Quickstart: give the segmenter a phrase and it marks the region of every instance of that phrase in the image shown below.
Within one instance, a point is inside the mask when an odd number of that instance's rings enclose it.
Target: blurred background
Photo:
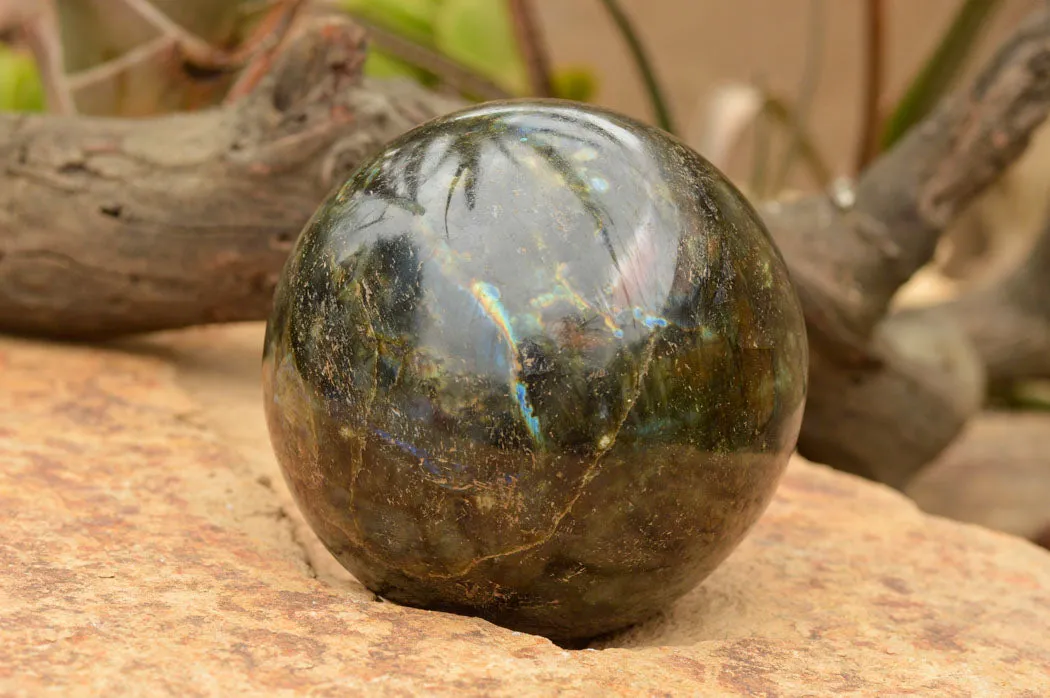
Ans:
[[[828,187],[835,177],[852,175],[983,63],[1018,22],[1042,0],[460,0],[0,0],[0,109],[69,111],[140,116],[219,103],[235,83],[233,65],[279,31],[285,14],[306,11],[346,12],[361,20],[374,35],[367,73],[378,78],[409,78],[474,99],[543,93],[595,102],[671,129],[728,173],[753,198],[770,198]],[[915,302],[952,294],[960,281],[982,278],[1015,260],[1041,222],[1050,185],[1050,136],[1043,134],[1022,162],[966,214],[940,247],[936,265],[918,275],[901,295],[901,302]],[[182,56],[164,40],[182,34]]]
[[[666,89],[670,106],[688,137],[699,141],[710,100],[725,84],[763,82],[771,92],[792,97],[798,93],[810,50],[818,48],[819,73],[809,110],[809,129],[835,173],[852,172],[861,127],[867,4],[862,0],[831,0],[816,4],[824,16],[819,36],[813,36],[813,2],[802,0],[620,0],[648,48],[652,62]],[[556,64],[589,66],[597,75],[596,101],[643,119],[651,120],[647,99],[629,55],[601,3],[584,0],[539,0],[535,3]],[[963,3],[958,0],[889,0],[883,3],[885,22],[883,107],[892,107],[935,48]],[[990,13],[959,77],[964,78],[985,60],[1019,21],[1043,0],[1004,0]],[[738,180],[748,174],[748,159],[741,154],[732,161],[732,172]]]
[[[258,58],[277,48],[295,19],[305,13],[345,13],[363,24],[372,37],[365,72],[371,79],[407,79],[466,100],[533,95],[563,97],[597,103],[671,130],[719,166],[754,200],[781,199],[842,186],[975,73],[1040,0],[0,0],[0,110],[139,117],[209,107],[240,99],[259,80]],[[1050,184],[1050,127],[1044,125],[1023,157],[975,201],[943,237],[934,260],[897,294],[897,305],[933,303],[994,278],[1027,254],[1047,219]],[[1046,522],[1046,447],[1038,424],[1024,444],[1007,432],[958,447],[955,470],[933,468],[910,490],[925,508],[1031,536],[1035,521]],[[991,396],[993,406],[1029,410],[1050,410],[1050,381],[1025,380]],[[1004,473],[991,484],[975,486],[976,471]],[[1009,477],[995,459],[1014,463],[1025,476]],[[990,499],[997,499],[996,510],[979,510]],[[965,499],[980,489],[982,501]]]
[[[891,110],[944,38],[955,17],[969,5],[977,7],[978,30],[964,48],[953,83],[970,75],[1020,20],[1043,0],[885,0],[876,3],[860,0],[618,0],[618,4],[646,50],[680,134],[693,141],[701,140],[712,101],[726,85],[756,84],[791,101],[803,97],[808,129],[833,173],[850,173],[854,168],[864,109],[866,39],[871,31],[868,5],[876,4],[882,17],[880,109]],[[512,92],[529,92],[505,0],[322,0],[319,5],[346,11],[411,42],[428,46],[484,74]],[[65,68],[74,74],[146,44],[157,31],[128,7],[151,5],[203,38],[225,47],[236,41],[249,21],[276,3],[259,0],[55,0],[65,44]],[[584,84],[566,91],[652,122],[649,101],[634,60],[603,0],[533,0],[530,5],[553,71],[572,72]],[[0,36],[9,47],[31,48],[16,29],[21,21],[53,4],[47,0],[0,0]],[[92,97],[87,90],[75,99],[82,111],[152,112],[147,98],[124,95],[124,106]],[[8,68],[0,76],[0,108],[30,108],[37,103],[28,84],[21,99],[11,94],[19,88],[19,78]],[[739,155],[730,167],[737,179],[746,175],[747,158]],[[393,62],[376,60],[372,67],[377,75],[395,74]],[[119,77],[128,93],[135,90],[134,69]]]

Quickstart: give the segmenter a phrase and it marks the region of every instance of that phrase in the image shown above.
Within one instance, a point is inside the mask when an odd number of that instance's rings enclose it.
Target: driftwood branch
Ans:
[[[1000,384],[1031,378],[1050,378],[1050,219],[1041,234],[1018,266],[1001,278],[997,278],[945,304],[900,314],[916,322],[949,321],[962,328],[973,343],[987,371],[990,382]]]
[[[768,221],[802,283],[812,294],[814,332],[841,346],[864,345],[884,315],[894,294],[919,268],[929,262],[941,233],[957,214],[1023,153],[1031,136],[1050,111],[1050,9],[1032,14],[1001,48],[969,88],[952,96],[860,176],[853,191],[838,206],[832,198],[816,197],[791,205],[785,215],[769,214]],[[843,351],[843,356],[864,359],[863,355]]]
[[[0,115],[0,327],[5,331],[62,338],[93,339],[206,323],[263,318],[267,312],[275,281],[294,238],[333,184],[369,152],[423,120],[455,106],[410,84],[367,85],[359,73],[365,54],[364,32],[347,22],[331,19],[315,24],[289,46],[255,90],[238,103],[219,109],[140,120],[24,115]]]
[[[529,77],[530,91],[533,96],[544,97],[554,96],[553,88],[551,84],[551,67],[546,45],[531,0],[509,0],[508,7],[512,20],[514,31]]]
[[[0,331],[60,338],[94,339],[215,322],[262,319],[267,314],[275,281],[294,239],[324,196],[364,157],[409,128],[458,104],[410,83],[369,83],[359,75],[365,52],[363,31],[344,19],[328,18],[308,21],[274,58],[273,67],[243,99],[217,109],[142,120],[0,114]],[[812,347],[811,388],[800,448],[805,456],[899,486],[949,442],[981,403],[985,368],[958,321],[948,311],[921,321],[906,315],[883,318],[895,289],[929,259],[941,231],[962,208],[1020,154],[1050,105],[1050,12],[1035,13],[1003,47],[971,87],[950,100],[861,176],[855,188],[838,194],[767,205],[762,210],[788,262],[805,309]]]
[[[1032,14],[997,53],[970,87],[951,97],[861,175],[854,187],[834,195],[763,207],[765,215],[791,269],[804,306],[813,351],[810,396],[798,450],[808,458],[902,487],[910,477],[954,439],[971,415],[983,405],[985,366],[958,319],[947,312],[920,322],[913,314],[884,319],[891,299],[902,284],[931,259],[940,234],[964,207],[1018,158],[1050,109],[1050,11],[1043,9]]]

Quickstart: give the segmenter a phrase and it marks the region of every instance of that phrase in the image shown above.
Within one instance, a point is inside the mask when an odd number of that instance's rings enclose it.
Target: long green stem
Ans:
[[[883,92],[885,55],[885,9],[883,0],[866,0],[866,23],[864,55],[865,80],[862,107],[862,113],[856,171],[860,172],[874,157],[879,147],[880,104]]]
[[[988,19],[1001,3],[1000,0],[965,0],[947,31],[886,122],[881,139],[881,146],[884,151],[903,136],[910,128],[927,115],[951,86],[972,52],[973,47]]]
[[[654,113],[658,125],[670,133],[674,132],[671,115],[659,84],[645,49],[633,27],[630,20],[623,11],[617,0],[600,0],[619,30],[629,49],[644,82]]]
[[[508,7],[519,48],[528,73],[531,93],[535,96],[548,97],[553,95],[550,61],[536,14],[530,0],[509,0]]]

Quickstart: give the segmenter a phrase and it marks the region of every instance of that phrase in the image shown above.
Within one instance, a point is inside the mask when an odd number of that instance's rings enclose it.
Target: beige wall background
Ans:
[[[718,85],[734,81],[749,81],[759,77],[775,92],[794,96],[803,70],[809,27],[810,0],[620,0],[648,48],[668,95],[681,132],[699,115],[698,107]],[[812,132],[836,173],[851,174],[860,124],[864,22],[864,0],[824,0],[825,21],[820,83],[810,109],[809,121]],[[588,64],[600,75],[600,103],[646,120],[652,120],[639,78],[619,36],[597,0],[537,0],[537,7],[555,64]],[[910,77],[933,48],[962,0],[887,0],[886,96],[891,100],[900,95]],[[1005,0],[990,22],[970,67],[971,73],[1028,11],[1046,0]],[[737,176],[740,166],[734,163],[729,172]]]

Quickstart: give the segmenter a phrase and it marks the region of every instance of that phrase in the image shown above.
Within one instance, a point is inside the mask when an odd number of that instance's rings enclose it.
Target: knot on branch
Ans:
[[[246,165],[251,172],[264,175],[296,168],[341,137],[349,124],[359,122],[355,98],[362,80],[367,47],[365,30],[347,19],[336,16],[321,16],[302,21],[276,51],[276,56],[263,55],[245,71],[262,75],[246,96],[234,105],[237,139],[229,156],[230,161]]]
[[[367,55],[366,31],[346,18],[330,16],[311,19],[303,23],[291,36],[287,47],[280,52],[269,78],[258,88],[270,96],[274,108],[281,112],[289,113],[306,109],[315,104],[329,102],[347,87],[360,83],[364,62]]]

